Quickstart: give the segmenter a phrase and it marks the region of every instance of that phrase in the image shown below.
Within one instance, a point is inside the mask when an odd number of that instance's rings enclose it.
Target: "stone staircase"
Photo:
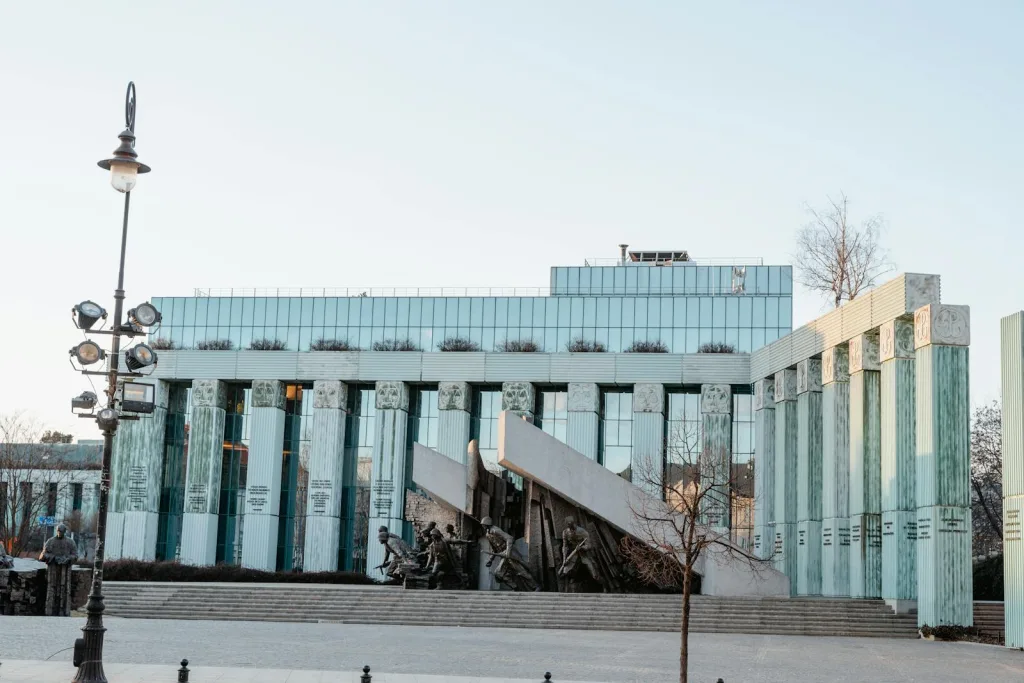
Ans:
[[[363,624],[645,631],[678,631],[681,618],[681,597],[676,595],[570,594],[457,591],[412,591],[389,587],[347,586],[296,584],[229,584],[106,582],[104,588],[107,615],[134,618],[231,620]],[[917,637],[915,615],[895,615],[881,600],[845,600],[814,598],[725,598],[694,596],[691,609],[692,632],[888,637]]]
[[[1004,603],[992,601],[976,601],[974,604],[974,624],[982,633],[997,637],[1002,641],[1005,637]]]

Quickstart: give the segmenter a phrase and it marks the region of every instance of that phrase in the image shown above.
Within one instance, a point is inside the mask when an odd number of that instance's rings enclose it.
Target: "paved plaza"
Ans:
[[[366,663],[379,673],[541,680],[544,672],[552,670],[554,681],[675,681],[679,639],[671,633],[499,629],[207,621],[135,620],[106,618],[105,659],[110,662],[175,666],[184,657],[195,667],[219,667],[356,672]],[[993,646],[889,639],[703,634],[691,635],[692,680],[713,682],[720,676],[728,683],[749,682],[835,681],[845,683],[902,683],[970,680],[974,683],[1024,681],[1024,653]],[[70,672],[71,650],[57,651],[71,646],[85,620],[80,618],[5,617],[0,630],[0,660],[62,660]],[[221,676],[221,681],[266,680],[266,672],[254,672],[251,679]],[[294,674],[287,681],[316,681],[318,676]],[[7,674],[15,667],[0,667],[0,680],[16,680]]]

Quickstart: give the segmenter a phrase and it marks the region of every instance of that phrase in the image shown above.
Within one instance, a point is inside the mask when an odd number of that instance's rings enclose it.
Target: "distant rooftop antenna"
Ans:
[[[621,265],[625,265],[627,260],[627,254],[628,244],[621,244],[619,245],[621,252]]]

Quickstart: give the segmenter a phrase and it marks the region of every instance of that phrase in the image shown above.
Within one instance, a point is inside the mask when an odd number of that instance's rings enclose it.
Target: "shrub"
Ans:
[[[566,350],[570,352],[605,352],[606,350],[605,346],[600,342],[588,340],[581,337],[570,340],[566,345]]]
[[[735,353],[735,349],[732,345],[722,342],[707,342],[699,346],[698,351],[700,353]]]
[[[210,351],[229,351],[234,349],[234,342],[228,339],[217,339],[213,340],[205,340],[197,342],[195,347],[197,350]]]
[[[238,566],[221,564],[213,566],[200,567],[185,565],[175,562],[148,562],[136,560],[122,559],[104,562],[104,578],[113,581],[199,582],[304,583],[342,584],[357,584],[372,585],[375,581],[361,573],[345,572],[274,572],[249,569]]]
[[[981,633],[978,628],[955,625],[942,625],[934,627],[923,625],[920,629],[921,635],[926,638],[934,637],[935,640],[942,641],[957,641],[986,642],[989,638]]]
[[[1003,554],[1000,554],[975,562],[973,568],[973,594],[975,600],[983,600],[1000,601],[1004,600]]]
[[[261,338],[263,339],[253,339],[249,344],[248,349],[254,351],[282,351],[287,349],[286,343],[284,341],[277,339]]]
[[[175,350],[180,348],[177,343],[170,339],[162,338],[156,338],[147,342],[150,347],[155,350]]]
[[[312,342],[310,349],[312,351],[358,351],[358,347],[354,346],[348,339],[330,339],[320,338]]]
[[[373,342],[372,347],[373,351],[418,351],[422,350],[410,339],[383,339],[385,340]]]
[[[540,351],[539,345],[533,339],[527,339],[523,340],[506,340],[497,345],[497,350],[502,352],[519,353],[531,353]]]
[[[437,349],[442,352],[473,352],[480,351],[480,347],[477,343],[467,339],[458,337],[448,337],[437,344]]]
[[[668,353],[669,349],[663,341],[657,340],[652,341],[635,341],[628,347],[624,351],[628,353]]]

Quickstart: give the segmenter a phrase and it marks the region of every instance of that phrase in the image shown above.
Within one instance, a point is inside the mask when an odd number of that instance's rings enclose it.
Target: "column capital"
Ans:
[[[633,413],[664,413],[665,401],[665,393],[663,384],[653,383],[634,384],[633,399]]]
[[[454,410],[469,411],[471,407],[471,386],[466,382],[440,382],[438,390],[438,410]]]
[[[732,397],[731,386],[727,384],[703,384],[701,387],[701,414],[732,414]]]
[[[314,383],[314,409],[332,409],[347,410],[348,386],[339,380],[316,380]]]
[[[227,401],[226,392],[226,386],[221,380],[213,380],[206,379],[202,380],[193,380],[192,385],[192,407],[212,407],[224,409]]]
[[[600,395],[597,383],[569,383],[568,388],[568,412],[598,412],[600,404]]]
[[[520,413],[534,413],[535,409],[535,392],[533,384],[529,382],[514,381],[516,382],[504,382],[502,385],[502,411],[512,411]]]
[[[849,370],[851,374],[862,371],[880,371],[879,350],[879,339],[877,333],[864,333],[856,336],[849,341]]]
[[[818,392],[822,391],[822,361],[818,359],[808,359],[803,361],[798,362],[796,374],[797,378],[797,393]]]
[[[276,408],[284,411],[286,401],[285,386],[283,382],[276,380],[267,380],[253,380],[252,384],[251,399],[251,404],[252,408]]]
[[[796,376],[796,370],[792,368],[788,368],[775,373],[775,398],[776,402],[792,401],[796,400],[797,387]]]
[[[393,409],[397,410],[408,411],[410,396],[408,385],[400,381],[377,381],[375,387],[375,405],[377,410],[386,409]]]
[[[756,380],[754,384],[754,410],[773,409],[775,402],[775,385],[774,378]]]
[[[965,305],[936,304],[932,303],[917,309],[914,314],[915,340],[915,349],[929,345],[970,346],[970,307]]]
[[[884,361],[896,359],[911,359],[915,358],[914,337],[914,325],[910,320],[896,319],[882,324],[879,329],[879,353],[880,361]]]
[[[845,345],[825,349],[822,354],[822,377],[821,375],[822,384],[829,384],[835,382],[849,382],[849,358],[848,347]]]

